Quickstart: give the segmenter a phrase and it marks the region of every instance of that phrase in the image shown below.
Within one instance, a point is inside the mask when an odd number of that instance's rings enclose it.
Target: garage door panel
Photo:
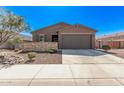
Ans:
[[[62,48],[69,49],[90,49],[91,47],[91,39],[90,35],[63,35],[62,38]]]

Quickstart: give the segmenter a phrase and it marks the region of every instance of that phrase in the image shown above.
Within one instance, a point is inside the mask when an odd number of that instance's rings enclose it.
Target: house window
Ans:
[[[40,34],[39,37],[39,41],[45,41],[45,35],[44,34]]]

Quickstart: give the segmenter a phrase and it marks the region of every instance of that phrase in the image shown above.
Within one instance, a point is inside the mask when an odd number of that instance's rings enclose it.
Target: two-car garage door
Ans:
[[[65,49],[88,49],[92,48],[92,40],[91,35],[87,35],[77,34],[63,34],[62,37],[62,48]]]

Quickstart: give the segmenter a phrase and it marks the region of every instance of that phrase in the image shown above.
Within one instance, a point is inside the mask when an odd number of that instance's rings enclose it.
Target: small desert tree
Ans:
[[[0,45],[1,45],[10,39],[11,39],[19,33],[23,31],[31,30],[30,29],[30,28],[25,22],[23,17],[21,16],[16,15],[14,14],[10,11],[0,8]]]
[[[23,40],[18,36],[14,37],[13,39],[9,40],[8,41],[9,46],[13,49],[17,48],[19,44],[23,42]]]

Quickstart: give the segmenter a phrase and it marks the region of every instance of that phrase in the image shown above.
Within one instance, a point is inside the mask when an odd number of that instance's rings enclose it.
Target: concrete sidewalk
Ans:
[[[124,64],[63,64],[59,65],[14,65],[8,68],[2,68],[0,71],[0,85],[38,85],[58,85],[56,86],[62,85],[66,86],[67,85],[124,85]]]

